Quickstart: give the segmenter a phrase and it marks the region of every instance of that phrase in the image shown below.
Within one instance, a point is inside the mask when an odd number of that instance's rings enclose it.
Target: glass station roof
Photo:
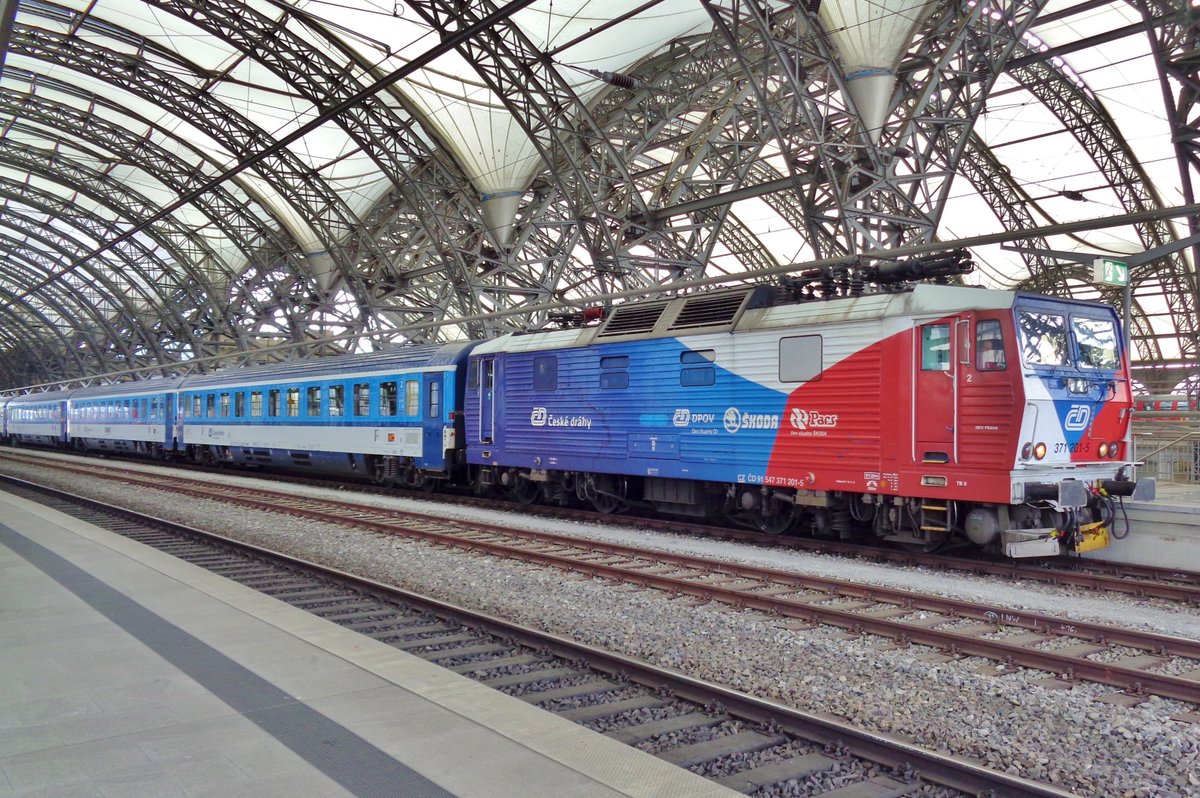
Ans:
[[[904,206],[894,245],[961,240],[1025,227],[1045,230],[1015,244],[1124,257],[1194,234],[1180,216],[1059,233],[1068,222],[1158,211],[1186,204],[1197,166],[1177,149],[1172,129],[1193,116],[1195,65],[1171,54],[1195,49],[1197,5],[1174,1],[953,4],[910,0],[823,0],[807,12],[788,2],[745,5],[713,0],[529,0],[502,6],[371,0],[253,0],[239,3],[127,0],[25,0],[15,3],[0,86],[0,247],[0,389],[284,347],[285,356],[439,338],[486,335],[507,327],[542,324],[557,311],[720,275],[777,270],[846,252],[882,250],[843,221],[864,204],[864,179]],[[1179,365],[1164,381],[1192,377],[1196,322],[1180,324],[1180,309],[1196,308],[1195,250],[1183,246],[1163,278],[1158,266],[1136,292],[1140,360]],[[968,283],[1100,295],[1070,259],[1039,262],[997,243],[972,248],[978,266]],[[966,145],[950,151],[923,127],[937,98],[924,91],[956,56],[945,41],[968,41],[974,78],[957,83],[948,107],[966,120]]]

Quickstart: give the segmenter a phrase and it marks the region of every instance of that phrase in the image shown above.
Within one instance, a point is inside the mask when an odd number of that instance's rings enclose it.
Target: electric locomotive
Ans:
[[[502,487],[523,501],[585,501],[608,513],[639,502],[673,515],[727,519],[775,534],[801,526],[814,535],[844,538],[866,535],[929,551],[955,538],[1024,558],[1106,547],[1115,497],[1153,498],[1154,480],[1134,481],[1128,439],[1131,398],[1128,362],[1115,312],[1107,305],[1008,291],[926,284],[907,290],[780,304],[776,290],[763,286],[619,305],[597,326],[500,337],[477,347],[470,356],[466,403],[467,457],[482,488]]]

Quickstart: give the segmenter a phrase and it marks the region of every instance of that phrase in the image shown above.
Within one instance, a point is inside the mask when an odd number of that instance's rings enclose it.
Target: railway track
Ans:
[[[1016,610],[1010,608],[795,573],[498,525],[456,521],[429,514],[372,508],[357,503],[178,477],[87,469],[90,478],[118,479],[125,484],[250,507],[266,512],[283,513],[387,535],[399,535],[565,570],[759,610],[794,623],[831,625],[856,634],[880,635],[903,645],[926,645],[951,658],[974,656],[989,659],[997,675],[1028,668],[1046,672],[1046,686],[1068,686],[1078,679],[1117,688],[1106,700],[1132,705],[1151,695],[1200,704],[1200,641]]]
[[[838,798],[898,798],[934,785],[973,795],[1061,798],[1072,793],[992,770],[961,758],[939,754],[826,717],[816,716],[625,657],[366,579],[233,540],[5,476],[8,489],[171,554],[319,616],[471,678],[748,794],[770,795],[771,785],[786,784],[787,793]]]
[[[751,530],[707,525],[652,516],[636,516],[636,526],[669,533],[750,543],[767,547],[832,554],[863,560],[970,574],[1001,577],[1013,581],[1024,581],[1131,595],[1142,598],[1152,598],[1200,606],[1200,572],[1068,557],[1036,562],[987,559],[984,554],[956,556],[948,553],[922,553],[863,543],[789,536],[768,535]],[[584,509],[528,505],[511,502],[508,506],[521,508],[523,512],[540,517],[572,521],[613,523],[615,517]],[[249,471],[245,476],[325,488],[343,484],[324,479],[291,475],[265,475]],[[498,501],[454,494],[438,494],[438,502],[487,509],[496,509]],[[373,495],[402,496],[430,499],[430,494],[372,487],[361,483],[354,490]],[[8,450],[0,450],[0,458],[37,465],[47,465],[51,460],[45,457]],[[78,466],[80,473],[99,473],[94,460],[89,459],[86,467]],[[146,460],[130,458],[129,462],[145,464]],[[208,469],[199,468],[199,473],[210,473]]]

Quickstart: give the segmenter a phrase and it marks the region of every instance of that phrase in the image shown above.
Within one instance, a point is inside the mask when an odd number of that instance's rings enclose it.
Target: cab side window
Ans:
[[[1006,368],[1006,354],[999,321],[994,320],[980,321],[976,324],[976,369],[981,370],[1002,370]]]
[[[927,324],[922,329],[921,367],[923,371],[950,371],[950,324]]]

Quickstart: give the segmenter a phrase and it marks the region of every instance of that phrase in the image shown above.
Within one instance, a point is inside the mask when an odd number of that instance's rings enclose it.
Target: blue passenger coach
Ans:
[[[185,452],[197,461],[281,469],[318,471],[413,487],[431,487],[448,477],[458,465],[462,422],[456,408],[460,405],[466,356],[475,341],[437,345],[418,345],[384,352],[225,371],[183,380],[179,397],[180,442]]]
[[[70,441],[73,448],[94,451],[128,453],[163,458],[176,449],[174,417],[177,390],[183,378],[171,378],[81,388],[72,393],[69,407]]]
[[[8,405],[11,400],[11,397],[0,397],[0,442],[6,444],[9,442],[8,423]]]
[[[47,446],[63,446],[67,443],[68,423],[67,404],[72,391],[63,390],[50,392],[37,393],[14,397],[8,404],[8,433],[14,442]]]

